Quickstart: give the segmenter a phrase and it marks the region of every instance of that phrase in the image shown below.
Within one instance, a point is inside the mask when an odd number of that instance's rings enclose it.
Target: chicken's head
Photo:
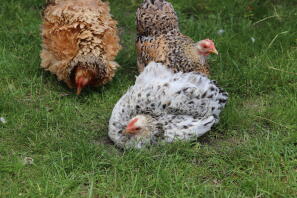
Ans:
[[[218,56],[218,51],[216,49],[213,41],[209,39],[205,39],[200,41],[197,43],[198,54],[200,55],[207,56],[210,54],[217,54]]]
[[[75,83],[77,90],[77,95],[81,95],[80,94],[82,90],[82,89],[91,84],[94,79],[94,75],[95,75],[93,71],[91,70],[89,70],[83,67],[78,67],[75,72]]]
[[[153,120],[150,116],[146,115],[137,115],[129,121],[127,126],[125,130],[123,132],[124,135],[130,135],[135,136],[133,135],[145,136],[150,135],[154,130],[154,125]]]

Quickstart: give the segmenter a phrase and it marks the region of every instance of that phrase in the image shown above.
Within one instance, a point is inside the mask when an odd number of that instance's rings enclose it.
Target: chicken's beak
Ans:
[[[217,50],[215,49],[217,48],[214,48],[209,52],[217,55],[219,54]]]
[[[129,134],[129,133],[126,129],[122,131],[122,134],[125,135]]]
[[[79,95],[81,94],[82,88],[83,87],[77,87],[77,89],[76,94]]]
[[[127,135],[133,135],[137,134],[137,130],[132,129],[128,128],[124,129],[126,130],[123,130],[122,134]]]

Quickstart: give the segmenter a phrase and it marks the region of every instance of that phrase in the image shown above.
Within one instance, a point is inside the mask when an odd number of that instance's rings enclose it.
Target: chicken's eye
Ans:
[[[207,48],[207,45],[202,45],[203,48]]]
[[[141,127],[136,127],[135,130],[137,130],[137,131],[141,129]]]

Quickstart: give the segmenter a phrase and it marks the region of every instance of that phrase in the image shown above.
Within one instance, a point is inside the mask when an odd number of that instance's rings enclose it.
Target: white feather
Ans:
[[[211,129],[212,126],[219,121],[219,116],[221,109],[225,106],[228,97],[227,93],[218,88],[215,83],[202,74],[193,72],[187,73],[174,73],[169,69],[159,63],[151,62],[137,78],[134,86],[130,88],[124,96],[117,103],[112,113],[109,126],[109,136],[119,147],[127,147],[127,145],[138,148],[151,142],[140,138],[128,138],[120,132],[126,127],[130,119],[140,114],[146,114],[155,118],[157,123],[162,125],[163,131],[158,133],[163,133],[163,141],[168,142],[172,142],[176,140],[189,140],[201,136]],[[153,135],[148,137],[152,139]]]

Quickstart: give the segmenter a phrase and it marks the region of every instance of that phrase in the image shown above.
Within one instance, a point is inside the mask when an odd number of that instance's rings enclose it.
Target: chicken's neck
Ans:
[[[206,64],[208,57],[207,55],[202,54],[198,54],[200,63],[202,65]]]

